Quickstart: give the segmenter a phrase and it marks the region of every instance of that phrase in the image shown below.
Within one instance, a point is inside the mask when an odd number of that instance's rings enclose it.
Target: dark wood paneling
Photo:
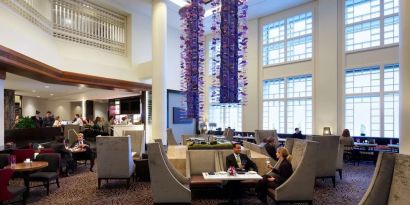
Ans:
[[[54,140],[55,136],[60,136],[61,134],[61,128],[57,127],[49,127],[45,128],[37,128],[17,129],[5,130],[5,143],[9,142],[13,142],[16,144],[16,148],[22,148],[27,146],[31,143],[40,143],[49,142]]]
[[[0,78],[1,76],[1,72],[8,72],[23,76],[43,82],[50,83],[72,85],[78,86],[79,85],[85,85],[92,88],[111,89],[120,89],[134,92],[147,90],[151,90],[151,85],[147,84],[134,82],[115,79],[101,77],[83,74],[64,71],[58,69],[31,58],[13,50],[0,45]]]

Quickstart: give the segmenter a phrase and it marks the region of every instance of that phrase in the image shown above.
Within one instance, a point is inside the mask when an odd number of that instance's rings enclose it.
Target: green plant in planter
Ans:
[[[20,118],[19,122],[16,124],[15,128],[36,128],[36,124],[35,123],[31,118],[27,116],[28,117],[24,117]]]

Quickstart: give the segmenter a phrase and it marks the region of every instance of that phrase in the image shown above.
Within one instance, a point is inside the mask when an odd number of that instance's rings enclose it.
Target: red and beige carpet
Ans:
[[[60,205],[72,205],[99,204],[110,205],[153,204],[153,201],[149,182],[133,182],[128,190],[125,186],[125,181],[118,181],[112,180],[106,185],[104,181],[101,189],[97,190],[97,180],[95,172],[89,172],[84,166],[74,175],[60,179],[60,189],[55,185],[51,185],[49,197],[47,196],[44,188],[40,187],[31,189],[29,203],[35,205]],[[337,204],[344,205],[354,205],[358,203],[367,189],[373,174],[374,165],[368,164],[357,166],[348,164],[344,166],[343,180],[337,179],[336,189],[333,187],[330,179],[323,180],[320,179],[316,181],[314,197],[314,205],[321,205]],[[216,204],[226,201],[223,192],[218,190],[214,191],[195,191],[193,194],[193,204],[203,205],[206,204]],[[242,198],[242,204],[260,204],[254,194],[248,194]],[[21,183],[21,181],[13,181],[12,184]]]

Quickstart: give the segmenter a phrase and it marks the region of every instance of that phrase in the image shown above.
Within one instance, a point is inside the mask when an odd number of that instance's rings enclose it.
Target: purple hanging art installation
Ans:
[[[200,0],[192,0],[191,4],[181,8],[179,11],[181,21],[182,33],[180,38],[182,42],[180,47],[182,51],[181,54],[181,84],[182,90],[186,93],[187,117],[191,118],[195,118],[202,122],[204,106],[204,28],[203,21],[204,11],[203,6]]]
[[[210,97],[213,101],[218,100],[222,105],[233,105],[231,104],[245,105],[247,101],[246,96],[246,91],[247,81],[245,68],[247,63],[246,58],[247,44],[248,40],[247,35],[247,0],[214,0],[211,2],[212,10],[212,23],[211,27],[212,37],[211,41],[210,52],[215,54],[211,58],[210,64],[212,76],[212,87]],[[196,118],[201,122],[203,121],[204,101],[204,47],[205,43],[203,18],[204,18],[204,6],[202,0],[192,0],[190,4],[180,9],[180,15],[182,24],[181,45],[181,80],[182,90],[186,93],[187,113],[188,117]]]

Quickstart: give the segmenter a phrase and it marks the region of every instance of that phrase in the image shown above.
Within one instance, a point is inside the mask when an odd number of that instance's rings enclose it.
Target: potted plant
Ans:
[[[27,116],[28,117],[24,117],[20,118],[19,122],[15,125],[15,128],[19,129],[26,128],[36,128],[36,124],[35,123],[31,118]]]

